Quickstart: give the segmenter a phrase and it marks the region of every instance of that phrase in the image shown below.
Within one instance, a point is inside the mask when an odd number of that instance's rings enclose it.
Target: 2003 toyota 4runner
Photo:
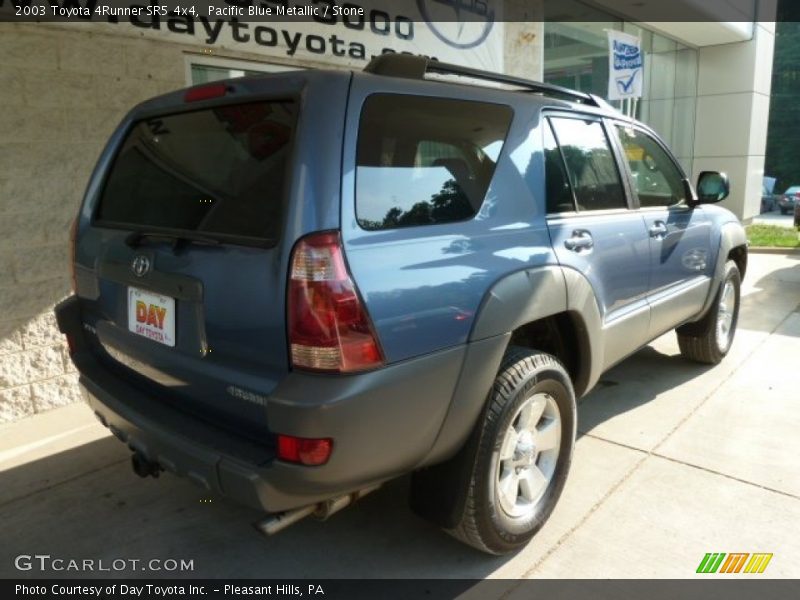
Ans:
[[[725,175],[704,171],[695,189],[657,134],[593,96],[549,85],[403,55],[375,58],[364,72],[299,71],[212,83],[161,96],[134,107],[112,136],[91,178],[73,233],[74,293],[56,311],[87,398],[98,419],[133,450],[134,470],[145,477],[166,470],[268,513],[258,527],[270,534],[311,513],[325,517],[391,478],[412,472],[410,506],[468,544],[492,554],[513,551],[527,542],[550,515],[567,477],[576,431],[576,399],[593,387],[602,372],[670,329],[676,329],[682,354],[695,361],[717,364],[729,350],[737,322],[740,282],[747,264],[746,235],[733,213],[711,205],[729,194]]]

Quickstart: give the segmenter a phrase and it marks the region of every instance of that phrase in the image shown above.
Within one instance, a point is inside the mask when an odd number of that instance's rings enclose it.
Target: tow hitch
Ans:
[[[137,475],[144,478],[151,476],[157,479],[162,469],[162,467],[157,463],[149,460],[142,454],[135,451],[131,458],[132,468]]]

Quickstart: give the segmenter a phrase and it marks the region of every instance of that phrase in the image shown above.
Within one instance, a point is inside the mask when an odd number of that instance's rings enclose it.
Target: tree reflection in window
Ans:
[[[404,211],[399,206],[391,207],[381,221],[374,221],[362,220],[361,225],[366,229],[385,229],[424,225],[445,222],[459,221],[471,218],[475,214],[466,195],[454,179],[449,179],[443,184],[440,192],[431,196],[429,201],[418,202],[412,205],[410,209]]]

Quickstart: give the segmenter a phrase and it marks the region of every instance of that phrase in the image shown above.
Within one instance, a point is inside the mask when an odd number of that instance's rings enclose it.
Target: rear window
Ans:
[[[114,161],[101,196],[96,216],[100,223],[138,230],[201,232],[207,236],[276,240],[280,232],[281,210],[287,163],[296,121],[296,105],[290,101],[273,101],[227,106],[159,117],[139,122],[132,127]]]
[[[479,102],[390,94],[375,94],[367,99],[362,110],[357,152],[356,191],[356,218],[363,229],[376,230],[445,223],[470,219],[479,211],[489,186],[513,116],[512,109],[508,106]]]

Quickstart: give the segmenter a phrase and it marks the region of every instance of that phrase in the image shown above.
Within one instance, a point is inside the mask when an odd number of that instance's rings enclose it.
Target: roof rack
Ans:
[[[374,57],[364,69],[365,72],[387,76],[421,80],[425,78],[426,73],[435,73],[460,76],[521,87],[531,91],[548,95],[563,97],[570,100],[592,105],[602,108],[609,108],[608,103],[594,95],[576,91],[560,86],[492,72],[427,59],[426,57],[400,54],[385,54]]]

